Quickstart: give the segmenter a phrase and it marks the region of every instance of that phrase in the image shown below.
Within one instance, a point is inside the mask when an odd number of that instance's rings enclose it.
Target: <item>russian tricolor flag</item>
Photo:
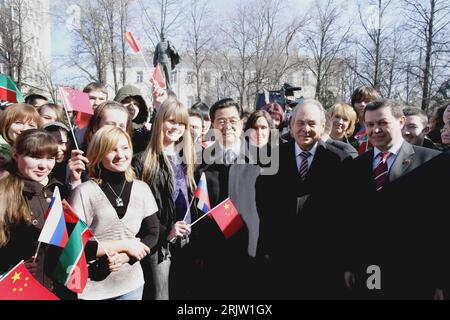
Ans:
[[[211,207],[208,193],[206,177],[204,171],[201,176],[200,180],[194,194],[195,198],[199,199],[197,206],[197,207],[205,213],[209,212],[211,209]]]
[[[52,199],[46,214],[46,220],[43,228],[40,234],[38,241],[41,242],[58,246],[64,248],[68,240],[68,236],[62,203],[58,187],[56,187],[53,194]]]

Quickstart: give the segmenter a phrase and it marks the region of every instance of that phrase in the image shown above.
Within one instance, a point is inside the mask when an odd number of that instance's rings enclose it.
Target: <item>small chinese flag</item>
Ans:
[[[131,32],[125,32],[125,38],[128,43],[133,51],[136,53],[138,53],[140,50],[139,46],[136,39],[135,38]]]
[[[229,198],[225,200],[210,211],[209,210],[209,215],[214,219],[223,233],[226,239],[228,239],[243,227],[244,223],[240,215],[235,207]]]
[[[61,300],[38,282],[29,272],[22,261],[5,275],[0,279],[0,300]]]

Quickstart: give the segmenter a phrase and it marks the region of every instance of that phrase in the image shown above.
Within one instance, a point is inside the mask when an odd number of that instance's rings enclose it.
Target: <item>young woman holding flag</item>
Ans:
[[[56,140],[45,131],[37,129],[30,129],[17,136],[12,152],[13,160],[5,167],[0,168],[0,275],[22,260],[27,260],[25,264],[40,283],[50,289],[52,285],[51,280],[44,276],[44,250],[40,250],[35,261],[32,257],[36,251],[38,245],[37,240],[45,221],[44,215],[49,205],[53,191],[57,185],[62,191],[65,186],[58,181],[48,177],[55,165],[55,159],[58,151]]]
[[[182,282],[192,279],[192,274],[188,274],[189,267],[193,265],[187,259],[193,256],[189,249],[185,248],[179,250],[189,242],[188,236],[190,232],[188,225],[196,219],[196,207],[192,205],[192,199],[195,188],[194,171],[195,159],[194,148],[189,128],[189,116],[188,111],[177,99],[169,98],[161,105],[156,115],[150,142],[145,152],[136,155],[135,167],[139,178],[148,183],[154,194],[159,208],[158,216],[160,221],[160,232],[157,253],[143,260],[144,273],[153,286],[146,286],[144,298],[148,299],[165,300],[169,299],[169,272],[174,283],[171,291],[170,298],[185,298],[186,291],[193,288],[187,284]],[[176,279],[172,276],[176,273]]]
[[[142,296],[144,278],[141,266],[138,262],[150,252],[157,243],[159,232],[159,224],[156,213],[158,208],[148,185],[135,179],[135,175],[131,165],[131,161],[133,152],[131,140],[128,134],[120,128],[108,125],[99,130],[93,137],[89,145],[87,156],[89,160],[88,172],[91,180],[83,183],[73,190],[69,199],[69,203],[96,236],[101,243],[115,243],[123,248],[112,253],[104,252],[108,257],[108,265],[104,270],[98,270],[97,275],[91,274],[83,293],[78,298],[90,300],[108,299],[121,300],[140,300]],[[105,272],[99,277],[101,271]]]

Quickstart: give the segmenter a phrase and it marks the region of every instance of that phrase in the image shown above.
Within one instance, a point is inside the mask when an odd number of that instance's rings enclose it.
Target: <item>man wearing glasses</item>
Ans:
[[[259,219],[255,201],[255,189],[256,181],[261,171],[259,166],[249,164],[244,151],[247,145],[242,137],[243,125],[241,120],[242,114],[242,107],[231,98],[218,100],[210,109],[210,116],[216,142],[208,148],[203,151],[202,165],[198,171],[198,177],[205,172],[211,207],[213,208],[229,197],[244,221],[244,226],[229,239],[225,238],[215,222],[211,219],[205,219],[198,225],[199,247],[204,263],[203,278],[198,282],[203,287],[199,289],[200,298],[217,299],[225,299],[254,298],[255,286],[253,284],[250,270],[255,258],[259,229]]]

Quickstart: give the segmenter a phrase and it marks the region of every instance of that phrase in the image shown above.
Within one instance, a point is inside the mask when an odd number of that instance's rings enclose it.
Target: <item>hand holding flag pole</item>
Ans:
[[[206,177],[204,171],[201,176],[198,184],[197,187],[194,192],[194,196],[191,201],[188,207],[185,215],[182,221],[186,221],[187,216],[190,212],[190,209],[193,203],[194,199],[199,199],[197,206],[198,208],[207,214],[210,210],[210,204],[207,187]],[[176,236],[169,241],[172,242],[172,243],[176,241]],[[188,227],[192,227],[192,223],[191,225],[188,225]]]
[[[58,93],[60,97],[63,102],[63,107],[65,111],[66,117],[69,123],[69,128],[70,128],[74,143],[77,150],[80,150],[73,130],[73,126],[70,118],[68,113],[67,106],[67,99],[65,94],[63,91],[62,87],[59,87]]]
[[[193,197],[189,205],[184,217],[182,221],[184,221],[185,223],[187,215],[190,213],[190,208],[193,203],[193,202],[195,198]],[[175,243],[176,239],[177,239],[177,237],[173,237],[170,241],[171,243]],[[190,227],[190,225],[187,226]]]

